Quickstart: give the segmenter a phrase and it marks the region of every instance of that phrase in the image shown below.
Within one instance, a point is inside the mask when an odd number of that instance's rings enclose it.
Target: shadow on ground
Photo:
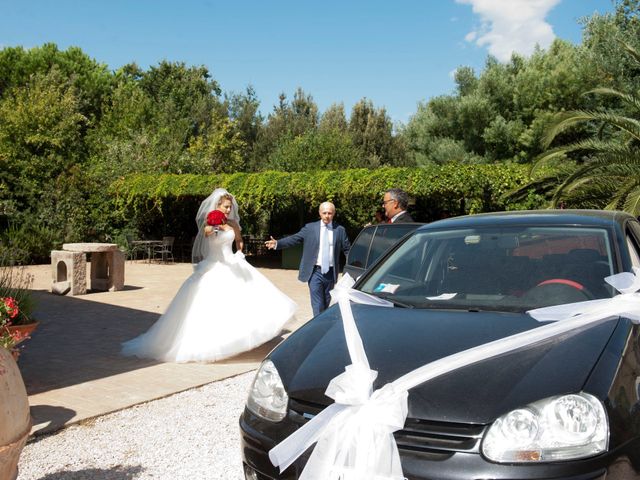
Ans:
[[[61,428],[76,415],[76,411],[65,407],[46,405],[38,405],[30,407],[31,414],[33,419],[44,425],[31,433],[32,435],[36,435],[42,432],[49,431],[54,431]]]
[[[40,324],[30,340],[25,342],[19,360],[20,369],[29,395],[66,387],[158,364],[155,360],[124,357],[120,353],[122,343],[146,331],[159,318],[159,314],[125,307],[85,300],[79,297],[59,296],[43,291],[33,291],[38,307],[37,314]],[[279,336],[254,350],[217,362],[225,364],[242,363],[260,360],[283,339]]]
[[[94,480],[98,479],[121,480],[127,480],[136,478],[144,469],[140,466],[129,466],[125,467],[117,466],[110,469],[88,469],[73,471],[61,471],[45,475],[38,480]]]
[[[107,304],[84,300],[77,297],[60,296],[42,291],[34,291],[34,296],[38,306],[36,314],[40,324],[30,340],[25,343],[19,359],[19,367],[29,395],[93,380],[144,367],[158,362],[120,356],[120,343],[140,334],[150,327],[159,316],[158,314]]]

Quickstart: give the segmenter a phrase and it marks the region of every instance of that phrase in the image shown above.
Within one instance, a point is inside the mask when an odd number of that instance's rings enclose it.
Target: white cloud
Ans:
[[[455,0],[458,3],[471,5],[474,13],[480,17],[481,25],[465,36],[466,41],[473,42],[482,47],[486,46],[490,54],[494,55],[499,61],[508,61],[514,51],[525,56],[531,54],[537,44],[544,48],[548,47],[554,39],[555,35],[551,25],[544,20],[547,15],[561,0]]]

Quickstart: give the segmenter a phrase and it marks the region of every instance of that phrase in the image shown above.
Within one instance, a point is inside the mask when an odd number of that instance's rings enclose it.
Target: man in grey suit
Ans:
[[[297,233],[278,240],[272,238],[264,243],[267,248],[279,250],[303,243],[303,252],[299,268],[298,279],[303,282],[307,282],[309,287],[312,308],[314,316],[319,314],[329,306],[330,300],[330,292],[336,283],[339,270],[340,253],[348,254],[351,245],[344,228],[332,221],[335,215],[335,206],[330,202],[323,202],[319,208],[320,221],[308,223]]]
[[[384,195],[382,205],[389,223],[410,223],[415,222],[411,216],[407,211],[409,198],[406,192],[398,188],[393,188],[386,191]]]

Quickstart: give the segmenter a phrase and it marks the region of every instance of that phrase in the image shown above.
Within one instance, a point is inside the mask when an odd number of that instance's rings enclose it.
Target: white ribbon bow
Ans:
[[[336,401],[268,453],[273,464],[279,466],[281,473],[310,446],[317,443],[300,478],[302,480],[323,480],[360,478],[377,479],[403,479],[402,471],[393,432],[403,427],[407,413],[406,392],[400,395],[401,402],[391,385],[373,393],[373,383],[378,373],[371,369],[351,309],[350,302],[387,307],[393,307],[392,303],[374,296],[352,289],[354,281],[347,273],[331,292],[332,304],[339,303],[347,345],[352,364],[345,367],[345,372],[331,380],[325,394]],[[394,464],[384,466],[384,459],[396,459]],[[379,474],[387,471],[392,472],[392,476]]]
[[[300,477],[301,480],[404,480],[399,453],[392,433],[403,428],[407,413],[407,401],[409,389],[450,372],[523,347],[568,335],[573,335],[618,316],[623,316],[640,323],[640,271],[634,268],[634,273],[625,272],[604,279],[622,293],[612,298],[542,308],[526,312],[538,321],[552,321],[556,322],[490,342],[437,360],[414,370],[373,392],[371,388],[378,373],[370,369],[367,357],[351,311],[350,301],[383,306],[393,306],[388,301],[351,289],[354,281],[346,274],[331,293],[334,301],[339,304],[348,348],[352,363],[345,368],[345,372],[331,380],[325,393],[336,401],[268,452],[272,463],[283,471],[311,446],[316,445]]]

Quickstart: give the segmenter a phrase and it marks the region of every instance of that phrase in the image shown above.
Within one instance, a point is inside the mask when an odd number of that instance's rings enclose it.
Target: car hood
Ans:
[[[473,423],[488,423],[510,410],[547,397],[581,390],[618,322],[614,319],[573,335],[547,341],[456,370],[411,389],[409,397],[409,417],[439,421]],[[478,345],[541,326],[527,314],[514,313],[387,308],[364,305],[352,305],[354,315],[372,369],[378,372],[374,390],[425,364]],[[278,369],[289,396],[297,400],[323,405],[333,403],[324,393],[330,380],[344,371],[344,367],[350,363],[338,306],[333,306],[293,334],[271,353],[270,357]]]

